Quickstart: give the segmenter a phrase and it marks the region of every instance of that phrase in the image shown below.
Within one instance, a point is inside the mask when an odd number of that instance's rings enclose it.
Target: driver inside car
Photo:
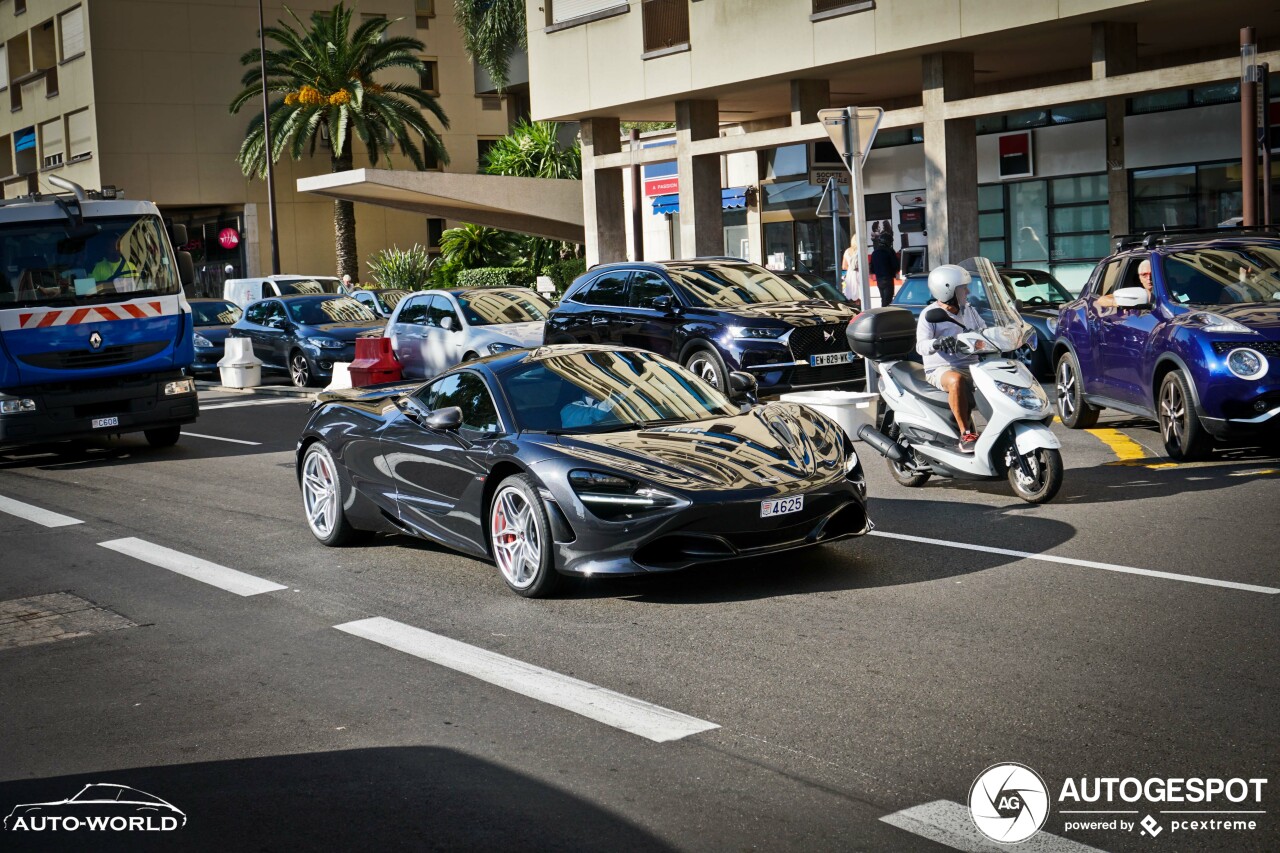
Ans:
[[[960,432],[959,449],[961,453],[973,453],[978,439],[972,419],[973,395],[969,367],[979,361],[976,354],[960,352],[960,343],[957,336],[966,331],[980,331],[987,326],[967,297],[971,278],[969,273],[958,265],[943,265],[929,273],[928,288],[935,301],[923,311],[917,324],[917,351],[922,357],[927,380],[934,386],[947,393],[950,407]]]

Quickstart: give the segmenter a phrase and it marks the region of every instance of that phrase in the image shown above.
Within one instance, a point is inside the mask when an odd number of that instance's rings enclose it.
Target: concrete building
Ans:
[[[1108,248],[1108,235],[1141,227],[1212,225],[1240,213],[1239,28],[1257,27],[1260,61],[1280,71],[1280,19],[1271,0],[1021,0],[528,0],[529,77],[533,118],[582,122],[585,233],[589,263],[635,257],[628,174],[636,166],[646,169],[644,257],[740,254],[772,266],[807,267],[831,274],[845,238],[815,216],[820,177],[844,171],[816,112],[826,107],[879,106],[887,111],[864,174],[867,221],[892,224],[899,245],[926,246],[931,264],[983,253],[1002,263],[1051,269],[1073,286]],[[674,121],[675,131],[631,151],[620,133],[619,121]],[[1280,124],[1274,100],[1270,123]]]
[[[245,179],[234,159],[249,119],[261,110],[257,101],[233,116],[227,111],[244,71],[238,57],[257,46],[258,5],[251,0],[0,0],[0,90],[11,108],[0,117],[0,186],[8,198],[37,188],[52,192],[46,178],[57,173],[88,187],[117,186],[129,197],[154,199],[168,218],[187,224],[203,289],[219,289],[226,263],[243,276],[271,270],[265,181]],[[477,95],[475,76],[446,2],[437,15],[434,0],[368,0],[352,3],[361,14],[399,18],[390,31],[423,40],[430,72],[423,85],[436,93],[452,125],[442,136],[452,161],[444,170],[474,174],[485,145],[508,132],[509,118],[506,98]],[[278,228],[282,271],[331,275],[335,268],[332,201],[295,190],[298,178],[329,172],[329,153],[321,147],[312,158],[278,163],[276,174]],[[357,205],[357,244],[363,257],[390,246],[432,245],[448,222],[379,206]],[[313,10],[332,8],[333,0],[286,0],[305,22]],[[288,17],[281,0],[267,0],[264,11],[269,25]],[[391,165],[411,168],[406,158],[397,155]],[[357,146],[356,165],[368,163]]]

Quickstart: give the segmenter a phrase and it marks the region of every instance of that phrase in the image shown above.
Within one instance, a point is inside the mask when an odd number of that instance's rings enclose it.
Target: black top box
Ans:
[[[895,307],[882,307],[863,312],[851,321],[846,331],[848,342],[852,351],[858,355],[878,360],[886,360],[907,358],[916,350],[916,321],[910,311]]]

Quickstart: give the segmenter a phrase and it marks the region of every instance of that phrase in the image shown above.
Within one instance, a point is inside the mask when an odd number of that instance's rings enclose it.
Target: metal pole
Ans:
[[[1243,27],[1240,31],[1241,61],[1241,142],[1242,164],[1242,225],[1248,227],[1257,225],[1257,184],[1256,119],[1257,75],[1255,32],[1253,27]]]
[[[870,308],[869,264],[864,255],[864,236],[866,232],[865,209],[863,198],[862,166],[859,141],[857,137],[857,107],[848,107],[846,111],[844,130],[844,156],[851,175],[850,196],[850,228],[851,244],[855,249],[858,262],[858,274],[861,303],[864,311]],[[867,392],[873,393],[878,390],[877,376],[872,361],[864,358]]]
[[[629,150],[631,155],[632,227],[632,241],[633,261],[639,262],[644,260],[644,228],[642,167],[638,165],[639,143],[639,128],[632,127],[629,134]]]
[[[844,252],[840,248],[842,242],[840,238],[840,217],[838,200],[834,194],[838,192],[838,183],[834,176],[828,178],[827,187],[827,193],[832,202],[831,211],[831,219],[833,231],[833,245],[834,259],[833,264],[836,274],[838,288],[843,292],[844,284],[842,272],[839,268],[840,264],[840,258]]]
[[[263,0],[258,0],[259,22],[260,65],[263,111],[263,126],[266,163],[266,176],[268,195],[269,228],[272,254],[272,275],[280,274],[279,248],[276,219],[274,175],[269,116],[269,107],[265,61],[265,28]]]
[[[1261,160],[1262,182],[1262,224],[1269,225],[1274,223],[1271,203],[1272,199],[1272,166],[1270,128],[1270,98],[1269,65],[1264,63],[1259,66],[1260,73],[1259,88],[1259,136],[1262,152]]]

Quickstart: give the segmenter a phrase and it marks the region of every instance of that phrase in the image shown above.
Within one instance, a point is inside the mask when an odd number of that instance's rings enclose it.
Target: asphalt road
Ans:
[[[0,458],[0,816],[16,805],[67,799],[91,782],[126,785],[162,798],[185,812],[187,825],[170,832],[0,831],[3,849],[67,849],[830,850],[1005,849],[977,838],[966,804],[976,777],[993,763],[1020,762],[1040,773],[1055,803],[1042,833],[1021,850],[1280,850],[1276,783],[1268,781],[1260,804],[1118,804],[1123,820],[1158,819],[1159,832],[1071,829],[1057,796],[1067,778],[1273,777],[1277,755],[1280,461],[1249,450],[1224,451],[1205,464],[1167,466],[1152,424],[1109,418],[1093,433],[1063,431],[1066,485],[1049,507],[1025,506],[1001,483],[896,486],[877,457],[864,452],[877,534],[807,552],[651,578],[580,581],[555,600],[527,601],[510,594],[492,566],[407,537],[382,536],[366,547],[332,550],[319,546],[303,523],[291,454],[307,405],[279,397],[203,394],[204,414],[175,449],[152,450],[135,437],[78,447],[42,447]],[[516,661],[521,679],[561,678],[555,693],[638,700],[636,714],[696,719],[703,730],[663,742],[358,635],[364,626],[393,624],[414,643],[455,642]],[[1255,831],[1178,831],[1171,810],[1257,810]],[[272,590],[246,596],[189,576],[221,567],[274,583]],[[130,554],[185,554],[186,575]],[[71,636],[37,637],[41,625],[64,625]]]

